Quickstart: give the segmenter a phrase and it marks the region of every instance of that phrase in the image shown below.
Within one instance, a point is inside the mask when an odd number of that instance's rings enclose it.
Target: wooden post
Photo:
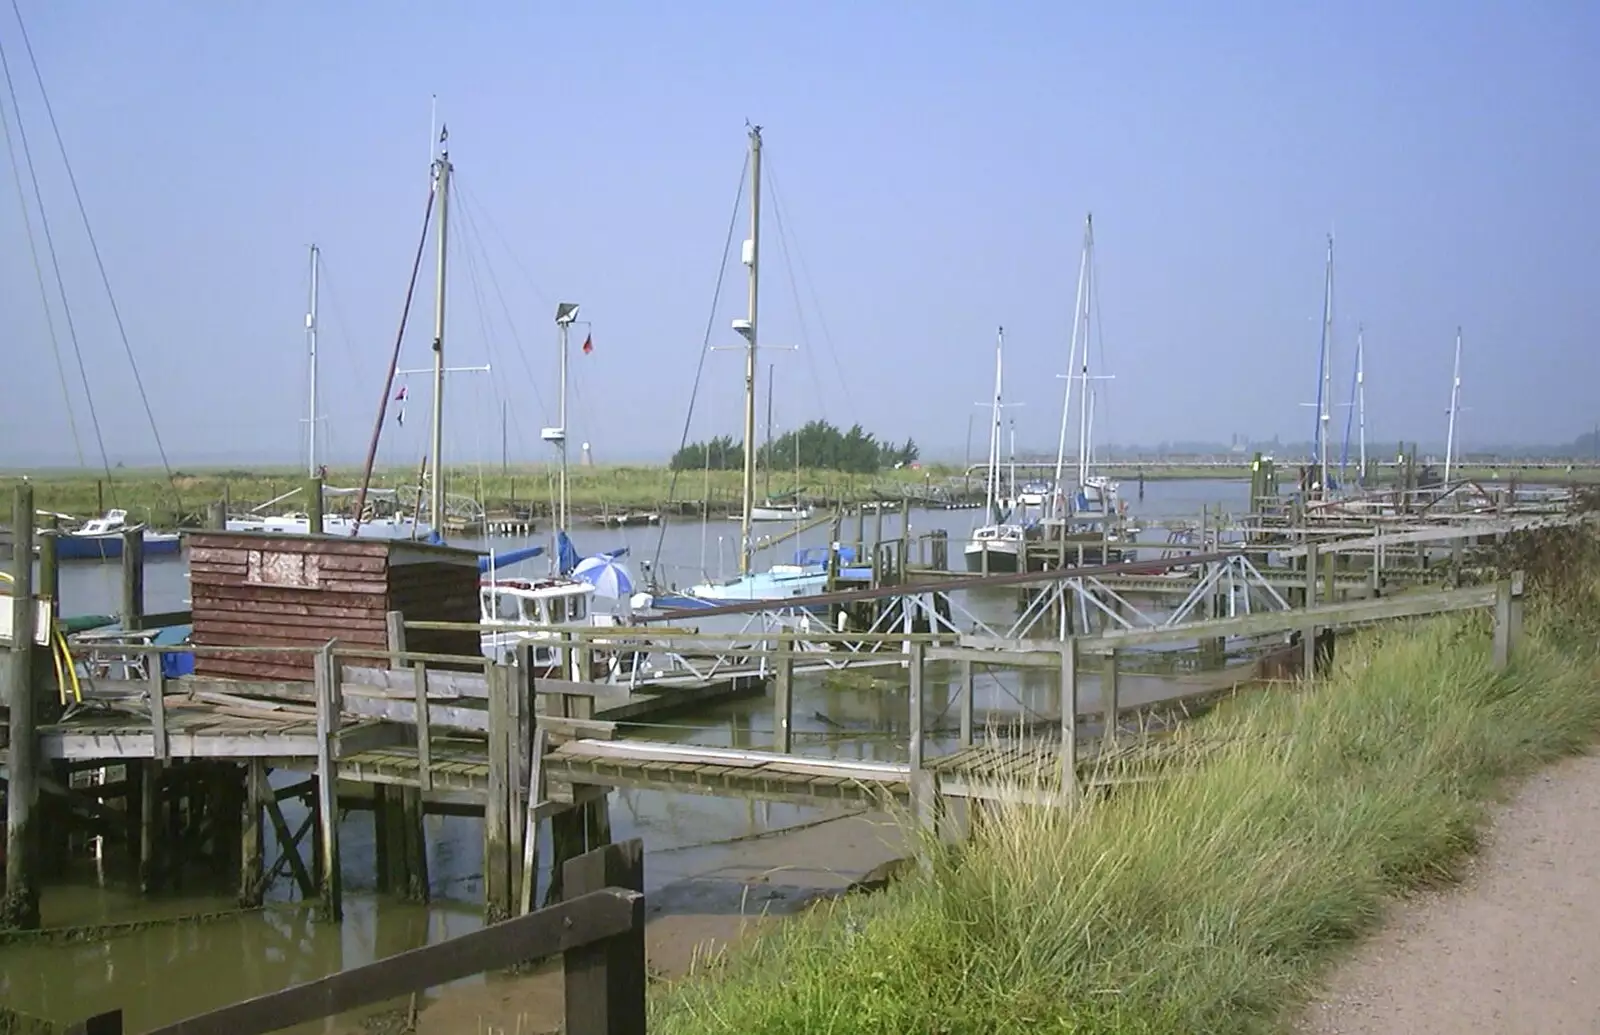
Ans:
[[[1512,593],[1512,579],[1508,579],[1494,587],[1494,668],[1505,669],[1510,663],[1510,652],[1512,648],[1512,607],[1516,601]]]
[[[1316,606],[1318,599],[1317,589],[1319,556],[1317,545],[1308,540],[1306,544],[1305,595],[1305,605],[1308,609]],[[1305,628],[1302,634],[1303,662],[1304,679],[1313,679],[1316,669],[1316,628],[1314,624]]]
[[[1076,722],[1078,707],[1077,669],[1079,660],[1076,637],[1069,637],[1060,649],[1060,671],[1061,743],[1060,751],[1061,789],[1064,796],[1074,797],[1078,791],[1077,772],[1077,737]]]
[[[221,531],[226,530],[227,516],[226,505],[222,500],[209,502],[207,509],[206,528],[213,531]]]
[[[499,922],[511,916],[510,851],[508,804],[509,753],[506,732],[509,717],[507,697],[508,683],[505,666],[488,664],[484,669],[488,687],[488,786],[485,810],[484,843],[484,866],[485,920],[489,923]]]
[[[909,675],[909,767],[912,775],[923,768],[923,704],[926,646],[920,639],[910,642]]]
[[[1101,691],[1103,714],[1103,730],[1102,737],[1108,747],[1115,747],[1118,734],[1118,718],[1120,707],[1120,672],[1120,661],[1119,652],[1114,649],[1105,657]]]
[[[333,756],[333,744],[340,726],[338,694],[338,668],[334,652],[334,642],[330,641],[316,654],[314,666],[317,718],[317,787],[319,818],[319,851],[322,913],[324,918],[335,922],[342,921],[342,887],[338,838],[337,766]]]
[[[522,867],[520,875],[519,914],[531,913],[535,900],[538,865],[537,842],[537,807],[546,796],[543,772],[543,759],[547,750],[548,736],[545,728],[539,727],[534,730],[530,763],[526,814],[523,820],[524,828]]]
[[[320,535],[324,531],[323,508],[323,479],[319,477],[311,477],[306,481],[305,490],[307,504],[308,532],[314,535]]]
[[[153,752],[156,761],[165,762],[168,757],[168,741],[164,706],[165,678],[161,662],[162,656],[158,651],[150,650],[145,655],[145,663],[147,671],[147,693],[151,715]]]
[[[975,686],[973,661],[965,659],[960,662],[960,676],[962,684],[960,694],[960,742],[962,746],[972,746],[974,742]]]
[[[939,830],[938,776],[930,770],[917,769],[910,772],[908,780],[908,790],[912,815],[915,827],[925,837],[937,837]],[[925,870],[931,868],[932,856],[920,844],[917,851],[918,862]]]
[[[646,1035],[644,899],[636,901],[637,921],[627,933],[565,952],[564,971],[566,1013],[564,1030],[570,1035]],[[564,868],[564,883],[572,898],[611,887],[643,892],[643,844],[638,838],[619,845],[609,845],[568,861]]]
[[[774,660],[774,751],[789,754],[792,750],[794,660],[791,642],[786,640],[780,643],[779,651]]]
[[[265,759],[254,758],[245,763],[245,796],[242,821],[240,881],[238,900],[240,906],[247,908],[261,906],[265,890],[263,827],[265,799],[273,793],[268,780]]]
[[[142,894],[148,894],[158,889],[161,882],[161,840],[159,826],[164,787],[164,763],[155,758],[136,763],[141,768],[139,815],[139,886]]]
[[[34,714],[35,704],[34,666],[35,612],[33,577],[34,497],[32,484],[24,481],[15,488],[13,503],[13,554],[11,570],[12,638],[7,667],[8,683],[5,698],[9,708],[9,753],[6,838],[5,894],[0,900],[0,928],[35,929],[40,926],[39,893],[35,871],[36,837],[31,818],[37,799],[38,764]]]
[[[124,628],[130,631],[142,630],[145,611],[144,598],[143,528],[127,529],[122,534],[122,616]]]

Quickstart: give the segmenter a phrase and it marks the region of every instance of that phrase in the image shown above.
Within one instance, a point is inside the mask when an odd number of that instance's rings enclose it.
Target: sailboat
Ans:
[[[1089,363],[1094,296],[1094,241],[1092,216],[1086,215],[1068,368],[1055,474],[1056,490],[1053,522],[1058,523],[1080,517],[1106,519],[1119,513],[1118,484],[1107,477],[1092,473],[1094,396],[1090,386],[1092,380],[1109,379],[1110,375],[1091,375]],[[1064,478],[1065,449],[1074,389],[1079,393],[1079,428],[1077,484],[1075,490],[1068,492]]]
[[[750,191],[751,195],[750,237],[743,242],[742,261],[746,267],[749,287],[747,315],[732,322],[733,329],[745,339],[745,400],[744,465],[740,519],[739,576],[730,580],[700,583],[660,603],[669,606],[710,606],[715,604],[809,596],[825,591],[828,583],[827,550],[819,560],[812,551],[795,555],[794,563],[773,565],[765,572],[752,571],[753,538],[750,525],[758,519],[754,496],[756,450],[754,442],[756,406],[755,394],[758,348],[759,257],[761,202],[761,127],[749,128]],[[780,519],[795,520],[795,512],[787,512]]]
[[[1001,326],[997,332],[995,358],[995,375],[986,492],[985,512],[990,522],[974,530],[964,550],[968,571],[986,573],[1018,572],[1026,534],[1026,527],[1010,520],[1010,511],[1001,515],[1000,455],[1003,372],[1004,330]]]
[[[773,495],[771,491],[771,478],[774,456],[772,445],[773,392],[774,366],[769,364],[766,431],[765,500],[760,504],[754,504],[748,508],[751,522],[805,521],[812,516],[812,509],[800,502],[798,489],[790,493],[786,497]],[[800,442],[797,436],[795,442],[796,475],[798,476]]]
[[[323,534],[393,539],[427,539],[432,532],[428,524],[402,512],[399,494],[392,490],[369,490],[366,495],[373,505],[373,512],[357,518],[333,513],[323,513],[322,530]],[[318,348],[317,344],[320,265],[320,247],[313,243],[309,248],[310,255],[308,307],[305,318],[309,374],[309,412],[306,421],[309,427],[306,462],[308,478],[319,473],[317,429],[323,418],[319,413]],[[290,493],[264,504],[251,514],[227,517],[225,526],[228,531],[248,531],[281,534],[309,534],[311,527],[310,516],[302,511],[267,516],[259,513],[294,494]],[[359,490],[325,487],[324,498],[356,495]]]

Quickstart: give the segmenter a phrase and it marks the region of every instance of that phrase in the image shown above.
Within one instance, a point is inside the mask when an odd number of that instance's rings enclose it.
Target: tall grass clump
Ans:
[[[1525,632],[1509,672],[1492,668],[1490,618],[1481,614],[1388,626],[1346,641],[1333,675],[1316,686],[1243,695],[1178,734],[1194,759],[1167,780],[1135,785],[1069,809],[999,807],[960,848],[935,850],[932,869],[906,878],[880,897],[847,899],[782,929],[716,969],[679,983],[657,1001],[652,1032],[683,1033],[1252,1032],[1278,1027],[1332,951],[1374,925],[1391,896],[1450,878],[1475,844],[1487,810],[1510,777],[1587,746],[1600,730],[1600,583],[1594,538],[1587,530],[1523,546],[1531,593]]]

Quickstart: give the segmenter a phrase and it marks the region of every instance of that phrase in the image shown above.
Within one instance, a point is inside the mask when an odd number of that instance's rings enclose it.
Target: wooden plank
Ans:
[[[520,820],[524,827],[522,866],[517,910],[519,914],[526,914],[532,911],[538,866],[537,862],[538,820],[537,808],[545,799],[544,757],[548,746],[547,732],[542,724],[534,730],[532,744],[527,795],[527,813]],[[513,817],[514,822],[519,821],[518,817]]]
[[[645,898],[639,892],[608,889],[585,894],[535,913],[276,992],[155,1029],[147,1035],[262,1035],[482,973],[619,937],[636,928],[643,932]],[[638,996],[643,1001],[642,971]],[[568,1025],[572,1035],[586,1034]]]
[[[1059,659],[1053,650],[1033,649],[1007,649],[966,646],[955,647],[941,646],[929,646],[925,656],[930,661],[943,661],[970,662],[978,664],[1051,669],[1058,667]],[[1016,643],[1021,641],[994,641]]]
[[[510,691],[509,670],[503,665],[486,666],[485,673],[489,683],[488,794],[486,804],[484,834],[484,880],[486,916],[493,920],[511,915],[513,907],[511,892],[511,851],[509,803],[511,799],[509,743],[506,733],[509,715],[508,699]]]
[[[148,694],[152,728],[152,753],[155,758],[162,759],[167,758],[168,734],[165,710],[165,677],[159,657],[149,656],[147,660],[148,680]]]
[[[326,918],[336,922],[342,920],[342,885],[338,844],[337,784],[338,773],[333,754],[333,743],[338,724],[337,671],[331,643],[315,657],[315,677],[318,696],[316,732],[316,744],[321,874],[323,885],[320,890],[323,910]]]

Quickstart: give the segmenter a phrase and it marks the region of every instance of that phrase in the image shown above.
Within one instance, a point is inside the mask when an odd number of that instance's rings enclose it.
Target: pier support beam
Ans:
[[[240,882],[238,894],[239,906],[247,908],[261,906],[266,884],[264,869],[264,802],[272,793],[267,777],[265,760],[252,759],[244,765],[244,796],[242,807],[240,838]]]
[[[35,929],[40,925],[39,892],[35,870],[37,859],[37,833],[32,820],[37,798],[37,749],[35,719],[36,690],[34,656],[35,609],[33,579],[34,532],[34,497],[32,485],[24,481],[14,491],[12,520],[13,554],[11,573],[12,641],[6,668],[6,700],[9,710],[9,754],[7,800],[5,889],[0,901],[0,928]]]

